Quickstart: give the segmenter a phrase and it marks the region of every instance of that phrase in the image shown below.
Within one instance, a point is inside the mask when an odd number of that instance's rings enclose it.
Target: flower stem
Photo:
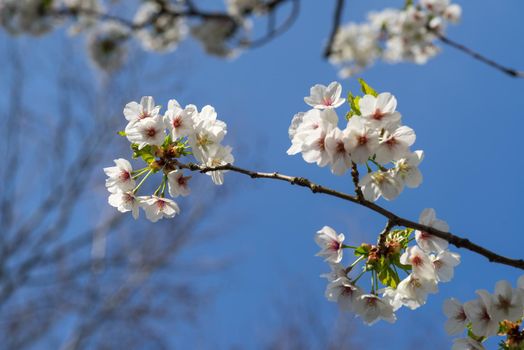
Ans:
[[[135,194],[145,181],[153,172],[153,170],[149,170],[149,171],[135,188],[133,191],[133,194]]]

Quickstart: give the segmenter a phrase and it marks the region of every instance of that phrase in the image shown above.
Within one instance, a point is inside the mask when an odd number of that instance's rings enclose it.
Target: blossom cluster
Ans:
[[[483,342],[489,337],[497,335],[506,336],[506,340],[500,342],[500,349],[519,350],[524,348],[524,329],[520,329],[524,316],[524,275],[518,278],[517,287],[513,288],[509,282],[504,280],[498,281],[493,294],[485,290],[477,290],[478,299],[462,303],[453,298],[446,300],[443,307],[444,312],[448,318],[445,327],[449,335],[461,334],[466,328],[469,335],[465,338],[459,338],[454,341],[453,350],[484,350]]]
[[[403,9],[387,8],[379,12],[369,12],[367,21],[363,23],[350,23],[340,27],[334,39],[330,54],[330,61],[335,64],[341,66],[340,75],[345,77],[353,75],[373,64],[374,60],[381,59],[393,63],[405,61],[423,64],[438,53],[439,49],[434,43],[438,36],[444,33],[447,23],[457,23],[461,16],[461,7],[456,4],[451,4],[451,0],[421,0],[415,5],[409,0]]]
[[[239,53],[243,43],[249,42],[251,22],[249,16],[266,14],[266,2],[259,0],[225,0],[225,12],[209,13],[199,18],[184,4],[180,2],[149,0],[141,1],[132,19],[125,19],[110,15],[111,11],[106,7],[115,5],[110,2],[99,0],[1,0],[0,5],[0,25],[13,34],[42,35],[65,23],[65,18],[70,17],[75,19],[70,28],[70,34],[86,33],[89,54],[94,63],[101,69],[112,70],[119,68],[123,63],[127,54],[126,40],[135,38],[145,51],[166,52],[176,49],[182,41],[190,35],[199,42],[208,54],[224,57],[233,57]]]
[[[313,108],[306,112],[297,113],[293,118],[288,131],[292,144],[287,152],[290,156],[301,153],[304,160],[309,163],[316,163],[319,167],[330,166],[332,173],[343,176],[349,169],[362,165],[366,166],[368,174],[361,179],[359,185],[366,200],[375,201],[380,197],[389,200],[396,198],[406,186],[412,188],[418,187],[423,179],[418,167],[423,158],[423,151],[409,151],[416,138],[414,130],[401,124],[401,115],[397,110],[397,100],[390,92],[378,93],[362,80],[360,80],[363,96],[354,96],[350,93],[348,98],[351,109],[346,115],[345,125],[342,130],[338,127],[339,119],[335,109],[345,105],[346,99],[341,97],[342,87],[338,82],[332,82],[328,87],[318,84],[312,87],[309,96],[304,98],[305,102]],[[376,167],[376,171],[372,171],[372,167]]]
[[[460,263],[460,257],[457,253],[449,251],[447,241],[422,231],[415,231],[413,239],[413,229],[389,230],[384,240],[376,245],[362,244],[357,247],[344,244],[345,235],[338,234],[331,228],[326,226],[316,233],[315,239],[321,250],[318,255],[324,257],[331,267],[331,273],[323,275],[329,281],[325,292],[327,299],[337,303],[342,310],[352,312],[361,318],[363,322],[370,325],[382,319],[392,323],[397,319],[395,313],[400,307],[405,306],[413,310],[425,304],[429,294],[438,292],[438,282],[447,282],[452,279],[455,267]],[[446,231],[448,227],[444,221],[437,219],[434,209],[425,209],[421,214],[419,222],[424,225]],[[346,267],[341,263],[344,249],[352,249],[356,259]],[[357,284],[364,274],[371,274],[371,288],[369,292]],[[399,270],[406,274],[402,280],[399,275]],[[414,238],[416,245],[408,245]],[[356,268],[361,265],[361,269]]]
[[[181,157],[193,156],[199,164],[208,168],[233,163],[232,148],[221,144],[228,128],[225,123],[217,119],[217,114],[212,106],[206,105],[199,112],[195,105],[182,106],[174,99],[169,100],[167,110],[162,116],[161,107],[156,105],[152,97],[142,97],[140,103],[130,102],[125,107],[123,113],[128,123],[121,135],[126,137],[131,143],[134,158],[140,158],[146,163],[145,167],[135,170],[127,159],[120,158],[115,160],[115,166],[104,168],[107,177],[106,186],[110,194],[108,200],[109,204],[122,212],[131,211],[134,218],[138,218],[140,207],[144,210],[147,218],[154,223],[163,217],[172,218],[181,211],[175,201],[165,197],[166,189],[171,197],[186,196],[190,194],[189,181],[192,176],[185,176],[183,170],[187,165],[180,162]],[[162,180],[153,195],[139,196],[137,192],[148,178],[155,173],[162,173]],[[215,184],[222,185],[224,180],[222,170],[206,172]]]

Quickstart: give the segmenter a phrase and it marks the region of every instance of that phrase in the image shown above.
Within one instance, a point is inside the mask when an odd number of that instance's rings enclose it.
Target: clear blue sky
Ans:
[[[521,198],[524,194],[521,135],[524,124],[524,80],[513,79],[449,47],[443,47],[442,53],[425,65],[379,63],[360,75],[378,90],[391,92],[397,97],[404,122],[417,132],[416,149],[423,149],[426,157],[421,166],[424,177],[423,185],[415,190],[406,189],[396,201],[379,203],[407,218],[416,219],[424,208],[434,207],[439,217],[447,221],[453,232],[512,257],[523,257],[524,239]],[[256,349],[279,324],[274,322],[279,313],[293,312],[293,305],[304,304],[328,327],[337,321],[337,306],[323,298],[326,282],[318,276],[329,268],[321,259],[314,256],[318,249],[313,240],[314,233],[326,224],[343,233],[351,243],[373,242],[385,223],[383,218],[357,206],[283,183],[263,180],[254,181],[232,173],[226,175],[225,189],[241,188],[224,202],[216,203],[222,216],[231,224],[230,232],[198,253],[213,254],[217,251],[236,256],[238,260],[232,268],[213,279],[216,300],[203,309],[196,329],[173,334],[173,343],[186,347],[228,349],[234,344]],[[234,146],[237,165],[307,177],[317,182],[351,193],[350,177],[334,177],[329,170],[305,163],[300,156],[290,157],[285,154],[289,144],[287,129],[294,113],[308,109],[303,100],[312,84],[337,80],[336,69],[320,57],[330,28],[334,1],[305,1],[296,24],[290,31],[262,48],[247,52],[231,62],[208,57],[194,44],[184,44],[181,51],[170,54],[191,61],[189,71],[181,74],[177,70],[161,79],[183,86],[183,96],[178,97],[165,92],[157,95],[155,76],[137,83],[135,100],[151,93],[164,106],[169,98],[177,98],[182,104],[213,105],[230,128],[226,140]],[[492,291],[497,280],[507,278],[513,285],[521,272],[505,266],[490,264],[484,259],[461,249],[462,261],[452,282],[440,285],[440,294],[430,296],[427,305],[415,311],[399,311],[397,324],[380,323],[372,327],[358,326],[353,338],[367,349],[407,349],[415,344],[433,350],[436,343],[448,348],[452,338],[443,331],[445,317],[441,311],[442,302],[451,295],[464,301],[475,298],[475,289],[485,288]],[[459,25],[449,27],[448,36],[471,47],[508,66],[524,69],[523,21],[524,3],[518,0],[496,2],[461,1],[463,20]],[[378,10],[386,6],[402,5],[402,1],[350,1],[345,8],[345,20],[362,21],[369,10]],[[170,72],[166,57],[151,58],[152,66],[143,67],[144,76],[158,68]],[[356,80],[341,81],[345,92],[358,89]],[[64,40],[62,33],[53,34],[53,40]],[[71,38],[71,44],[79,49],[78,38]]]

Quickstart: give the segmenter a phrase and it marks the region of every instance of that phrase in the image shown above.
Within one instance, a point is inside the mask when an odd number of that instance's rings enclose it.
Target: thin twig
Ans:
[[[428,233],[445,240],[459,248],[463,248],[469,250],[485,257],[491,262],[502,264],[524,270],[524,260],[509,258],[498,254],[474,243],[468,239],[457,236],[449,232],[442,231],[398,216],[392,212],[372,202],[365,200],[360,200],[355,196],[329,188],[319,185],[303,177],[299,177],[280,174],[277,172],[258,172],[245,169],[228,164],[215,167],[207,167],[192,163],[184,164],[178,162],[178,168],[205,173],[215,171],[228,170],[246,175],[254,179],[263,178],[283,181],[295,185],[308,188],[314,193],[323,193],[335,197],[366,207],[371,210],[382,215],[388,219],[388,224],[395,226],[401,226],[418,230]]]
[[[435,33],[440,40],[443,43],[461,51],[474,58],[512,77],[520,78],[524,78],[524,72],[509,68],[498,63],[465,46],[450,39],[440,33]]]
[[[339,29],[342,18],[342,13],[344,5],[344,0],[337,0],[335,11],[333,17],[333,22],[330,35],[326,46],[324,52],[324,58],[326,58],[330,56],[332,52],[332,48],[335,37],[338,30]]]

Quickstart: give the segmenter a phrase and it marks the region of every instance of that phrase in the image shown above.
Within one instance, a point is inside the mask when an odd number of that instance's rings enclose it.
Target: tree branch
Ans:
[[[502,65],[461,44],[454,41],[448,38],[442,34],[435,32],[440,41],[447,45],[448,45],[463,52],[477,60],[482,62],[512,77],[519,78],[524,78],[524,71],[519,71]]]
[[[342,17],[342,12],[344,5],[344,0],[335,0],[337,1],[334,14],[333,17],[333,22],[330,35],[328,41],[324,51],[324,58],[328,58],[332,52],[332,48],[335,37],[338,30],[339,29]]]
[[[365,207],[383,216],[388,219],[388,223],[387,227],[402,226],[422,231],[443,239],[459,248],[464,248],[485,257],[491,262],[502,264],[524,270],[524,260],[509,258],[498,254],[474,243],[468,239],[457,236],[449,232],[442,231],[398,216],[392,212],[374,203],[364,199],[360,200],[355,196],[319,185],[303,177],[299,177],[286,175],[275,172],[270,173],[253,171],[228,164],[215,167],[207,167],[192,163],[185,164],[178,163],[178,168],[204,173],[228,170],[246,175],[254,179],[261,178],[278,180],[302,187],[308,188],[314,193],[322,193],[348,201]]]

